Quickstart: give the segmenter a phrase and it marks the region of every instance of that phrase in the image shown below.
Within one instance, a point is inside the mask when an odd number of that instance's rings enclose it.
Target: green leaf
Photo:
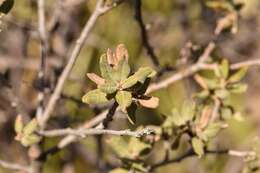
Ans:
[[[140,139],[133,137],[131,137],[129,142],[128,149],[131,156],[131,158],[135,158],[144,154],[146,154],[146,151],[150,149],[151,147],[151,145],[147,143],[145,143],[141,141],[140,140]]]
[[[136,159],[138,157],[146,153],[151,147],[151,145],[143,142],[138,139],[134,137],[131,137],[128,142],[125,138],[119,137],[112,137],[107,141],[109,145],[116,153],[120,158]]]
[[[236,84],[230,85],[232,86],[228,89],[231,93],[236,94],[240,94],[246,92],[247,88],[248,88],[247,84],[243,84],[240,83]]]
[[[220,85],[220,83],[218,79],[214,78],[213,79],[207,78],[203,78],[207,85],[209,89],[215,89],[219,87]]]
[[[7,14],[12,8],[14,4],[14,0],[6,0],[2,1],[2,3],[0,5],[0,13],[2,13]]]
[[[23,132],[24,135],[30,135],[35,131],[37,130],[38,126],[37,120],[35,118],[33,119],[24,127]]]
[[[116,70],[119,75],[119,77],[120,81],[124,80],[129,76],[130,72],[130,67],[126,59],[127,58],[122,58],[124,59],[121,59],[118,65]]]
[[[216,136],[223,127],[225,127],[225,125],[224,124],[219,122],[220,123],[210,123],[204,131],[199,134],[199,137],[205,141],[207,142],[210,138],[211,139]]]
[[[141,68],[131,76],[125,80],[123,81],[122,88],[124,89],[129,88],[136,84],[138,82],[144,83],[146,79],[152,77],[155,73],[156,72],[152,69],[148,67],[143,67]]]
[[[22,120],[22,116],[20,115],[18,115],[15,120],[15,132],[18,134],[22,133],[22,131],[24,127],[23,121]]]
[[[129,107],[131,105],[132,101],[132,94],[130,92],[126,91],[118,91],[115,98],[116,98],[117,104],[118,102],[120,109],[121,107],[121,110],[125,112],[127,107]]]
[[[202,99],[203,99],[207,98],[210,94],[209,90],[203,90],[195,94],[195,97]]]
[[[128,170],[121,168],[118,168],[114,169],[108,172],[111,173],[129,173],[129,170]]]
[[[194,150],[194,152],[199,156],[197,157],[201,157],[204,153],[204,144],[201,140],[196,137],[193,137],[192,140],[192,146]]]
[[[172,120],[176,126],[180,126],[186,124],[186,120],[185,117],[182,117],[178,110],[175,108],[173,108],[172,111]]]
[[[230,77],[228,80],[231,84],[232,83],[238,82],[244,78],[245,74],[246,76],[247,70],[249,68],[245,67],[243,68],[242,68],[236,72],[232,75]]]
[[[107,81],[103,84],[98,86],[99,89],[103,92],[108,94],[112,94],[112,93],[116,92],[117,88],[118,90],[117,84],[112,81]]]
[[[227,59],[223,59],[219,67],[220,69],[221,76],[225,79],[228,77],[229,73],[229,63]]]
[[[99,90],[101,89],[95,89],[97,90],[90,91],[82,97],[82,102],[89,104],[96,104],[107,103],[109,100],[105,97],[107,96],[106,93],[105,93],[101,91]]]
[[[230,93],[229,92],[228,90],[224,89],[217,89],[219,90],[215,90],[215,92],[214,92],[216,96],[222,99],[224,99],[228,97]]]
[[[113,73],[113,69],[109,64],[107,60],[107,58],[106,54],[103,54],[100,59],[99,65],[100,65],[101,76],[105,79],[108,80],[114,80],[112,75]]]
[[[185,122],[192,120],[195,114],[195,103],[191,101],[188,100],[186,101],[182,104],[181,111],[181,116]]]
[[[131,156],[128,150],[128,143],[129,143],[125,138],[121,137],[112,137],[107,140],[108,145],[115,151],[115,153],[121,158],[127,158],[131,157]]]
[[[41,140],[41,137],[34,134],[30,135],[28,135],[24,136],[21,140],[22,145],[26,147],[29,146],[30,146],[37,143]]]
[[[222,107],[220,111],[221,111],[221,114],[222,118],[226,119],[230,119],[233,114],[231,109],[227,107]]]

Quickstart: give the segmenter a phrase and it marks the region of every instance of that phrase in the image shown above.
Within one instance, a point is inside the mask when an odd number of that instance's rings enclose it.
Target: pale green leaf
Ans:
[[[186,124],[186,120],[185,117],[182,117],[178,110],[175,108],[173,108],[172,111],[172,120],[176,126],[180,126]]]
[[[222,99],[223,99],[227,98],[230,94],[228,90],[224,89],[217,89],[219,90],[215,90],[215,92],[214,92],[216,96]]]
[[[155,73],[156,72],[152,69],[148,67],[143,67],[141,68],[131,76],[124,80],[122,86],[123,89],[129,88],[136,84],[137,82],[144,83],[144,80],[145,82],[146,78],[148,78],[152,77]]]
[[[192,140],[192,146],[194,150],[194,152],[199,156],[197,157],[201,157],[204,153],[204,144],[201,140],[196,137],[193,137]]]
[[[22,116],[20,115],[18,115],[15,120],[15,131],[17,134],[22,133],[22,131],[24,127],[24,125],[22,120]]]
[[[225,125],[224,124],[219,122],[220,123],[210,123],[204,131],[199,134],[200,138],[204,140],[205,141],[209,141],[207,140],[211,139],[217,135],[221,129],[225,127]]]
[[[182,104],[181,111],[181,116],[185,122],[192,120],[195,114],[195,103],[191,101],[187,100]]]
[[[82,97],[82,102],[89,104],[96,104],[107,103],[108,101],[108,99],[106,97],[106,93],[103,92],[98,89],[95,90],[91,91],[90,91]]]
[[[248,68],[247,67],[243,67],[245,68],[242,68],[236,72],[232,75],[230,77],[228,80],[231,84],[232,83],[238,82],[243,79],[247,72]]]
[[[228,76],[229,74],[229,63],[227,59],[223,59],[219,67],[221,75],[225,80]]]
[[[112,81],[107,81],[103,84],[98,86],[99,89],[103,92],[109,94],[113,94],[111,93],[117,92],[115,91],[119,88],[117,88],[117,84]]]
[[[41,138],[41,137],[34,134],[30,134],[32,135],[27,135],[22,138],[21,141],[22,145],[26,147],[29,146],[30,146],[39,142],[40,142]]]
[[[132,101],[132,94],[130,92],[126,91],[118,91],[115,98],[116,98],[117,104],[118,102],[120,109],[121,107],[121,110],[125,112],[127,107],[129,107],[131,105]]]
[[[247,84],[237,83],[238,84],[234,84],[228,89],[231,93],[236,94],[240,94],[246,92],[247,88],[248,88]]]
[[[129,173],[129,170],[128,170],[121,168],[118,168],[114,169],[108,172],[111,173]]]
[[[113,68],[109,65],[106,54],[103,54],[100,59],[99,65],[100,65],[101,76],[105,79],[108,80],[114,80],[112,75],[113,73]]]
[[[130,67],[126,59],[127,58],[124,58],[120,60],[116,70],[120,77],[120,81],[124,80],[129,76],[130,72]]]
[[[33,132],[37,130],[38,126],[38,123],[36,119],[35,118],[33,119],[27,124],[25,126],[23,130],[23,134],[25,135],[29,135],[33,133]]]

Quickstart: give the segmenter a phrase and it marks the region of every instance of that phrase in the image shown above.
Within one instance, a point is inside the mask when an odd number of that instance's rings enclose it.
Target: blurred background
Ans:
[[[29,119],[35,116],[39,86],[37,75],[40,64],[40,46],[37,28],[37,6],[35,0],[16,0],[12,12],[2,19],[0,38],[0,158],[26,164],[30,162],[27,153],[27,149],[21,146],[14,138],[13,121],[18,114],[22,114]],[[129,51],[131,68],[136,70],[141,66],[147,65],[156,69],[143,46],[140,29],[135,17],[134,1],[127,1],[98,19],[97,23],[86,42],[66,83],[60,99],[48,124],[49,127],[64,128],[69,126],[74,127],[92,118],[101,111],[103,107],[91,107],[80,102],[82,95],[96,86],[86,76],[87,72],[99,73],[98,64],[100,55],[110,48],[114,49],[120,43],[124,43]],[[202,47],[207,45],[214,38],[214,31],[217,21],[223,14],[207,7],[204,0],[142,0],[142,8],[143,18],[148,32],[149,40],[162,67],[172,67],[170,71],[163,74],[155,80],[160,80],[195,62],[197,56],[183,55],[182,51],[191,43]],[[68,56],[86,21],[92,12],[96,2],[95,0],[46,0],[47,29],[49,33],[47,61],[47,95],[51,94],[58,77],[66,64]],[[229,120],[230,127],[222,133],[214,142],[223,148],[246,149],[254,137],[260,133],[260,118],[259,114],[260,96],[260,67],[251,67],[245,81],[249,86],[246,95],[234,95],[231,99],[234,106],[243,115],[243,121]],[[232,62],[237,62],[260,58],[260,0],[244,0],[245,4],[239,13],[238,26],[238,32],[234,34],[227,32],[217,37],[217,46],[213,57],[220,58],[226,58]],[[96,165],[100,151],[99,138],[89,137],[77,143],[73,144],[60,152],[48,158],[44,166],[44,173],[92,173],[100,171]],[[160,124],[163,115],[169,113],[174,106],[180,106],[183,100],[190,97],[198,89],[192,78],[187,78],[152,94],[160,98],[160,105],[156,110],[144,109],[138,109],[136,127],[142,124]],[[223,156],[209,156],[202,159],[190,158],[178,164],[174,164],[158,169],[157,172],[205,173],[209,171],[213,173],[237,173],[243,165],[242,160]],[[121,129],[130,128],[135,128],[127,122],[126,118],[118,116],[111,125]],[[117,162],[112,150],[103,143],[101,147],[104,152],[104,161]],[[52,138],[43,141],[43,147],[47,149],[56,145],[60,138]],[[160,160],[160,149],[161,143],[155,149],[154,157],[148,158],[154,161]],[[0,173],[12,172],[0,167]]]

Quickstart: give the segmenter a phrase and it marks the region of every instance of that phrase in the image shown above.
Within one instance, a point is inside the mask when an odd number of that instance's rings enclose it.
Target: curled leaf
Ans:
[[[155,97],[152,97],[148,99],[138,99],[138,102],[143,106],[149,108],[154,108],[158,107],[159,103],[159,98]]]
[[[98,85],[101,85],[105,83],[105,79],[103,79],[103,78],[99,76],[94,73],[87,73],[87,77],[92,81]]]

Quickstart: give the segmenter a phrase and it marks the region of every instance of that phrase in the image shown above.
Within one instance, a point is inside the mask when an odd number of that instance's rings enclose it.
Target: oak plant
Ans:
[[[114,115],[120,112],[127,117],[131,127],[135,128],[134,132],[143,130],[148,128],[153,132],[135,136],[111,136],[105,142],[113,151],[121,163],[109,171],[111,173],[124,173],[133,172],[137,173],[152,172],[161,166],[180,161],[185,158],[196,155],[200,159],[211,153],[232,154],[230,150],[214,151],[211,144],[221,131],[228,128],[228,120],[232,118],[241,119],[240,115],[230,102],[230,97],[234,94],[242,94],[246,92],[248,86],[243,81],[248,69],[247,65],[237,68],[233,68],[231,63],[226,58],[216,57],[211,52],[203,64],[206,67],[191,74],[197,84],[197,91],[179,107],[172,107],[171,113],[167,114],[161,114],[161,121],[155,125],[138,124],[135,119],[142,114],[136,114],[136,110],[142,107],[150,109],[156,109],[160,103],[160,99],[148,91],[149,86],[159,83],[156,78],[159,70],[148,66],[139,68],[135,71],[132,70],[129,64],[130,57],[127,49],[124,44],[119,44],[114,51],[107,49],[107,52],[100,56],[99,63],[99,67],[100,73],[87,73],[87,77],[96,84],[96,88],[88,91],[82,97],[82,102],[89,106],[103,106],[109,109],[106,117],[110,116],[109,122],[113,121]],[[216,25],[215,34],[217,36],[223,32],[230,32],[234,34],[237,32],[237,23],[239,10],[242,8],[242,4],[235,1],[217,1],[214,0],[206,2],[207,7],[222,12],[224,16],[218,20]],[[24,147],[31,147],[39,145],[46,137],[36,118],[29,121],[25,122],[20,114],[16,119],[14,127],[16,134],[15,139],[21,143]],[[252,147],[252,151],[243,155],[246,163],[242,173],[254,173],[259,171],[260,161],[259,140]],[[164,159],[157,163],[147,161],[157,147],[164,144],[168,147],[160,147],[165,156]],[[10,0],[0,1],[0,10],[1,14],[7,14],[13,6],[14,1]],[[181,150],[179,149],[188,151],[182,155],[172,158],[172,153]],[[171,74],[181,76],[180,80],[187,76],[182,71]],[[101,129],[105,130],[110,127],[106,126],[97,126],[96,129]],[[105,5],[110,7],[111,2],[106,1]],[[73,136],[85,138],[85,136],[75,135]]]

